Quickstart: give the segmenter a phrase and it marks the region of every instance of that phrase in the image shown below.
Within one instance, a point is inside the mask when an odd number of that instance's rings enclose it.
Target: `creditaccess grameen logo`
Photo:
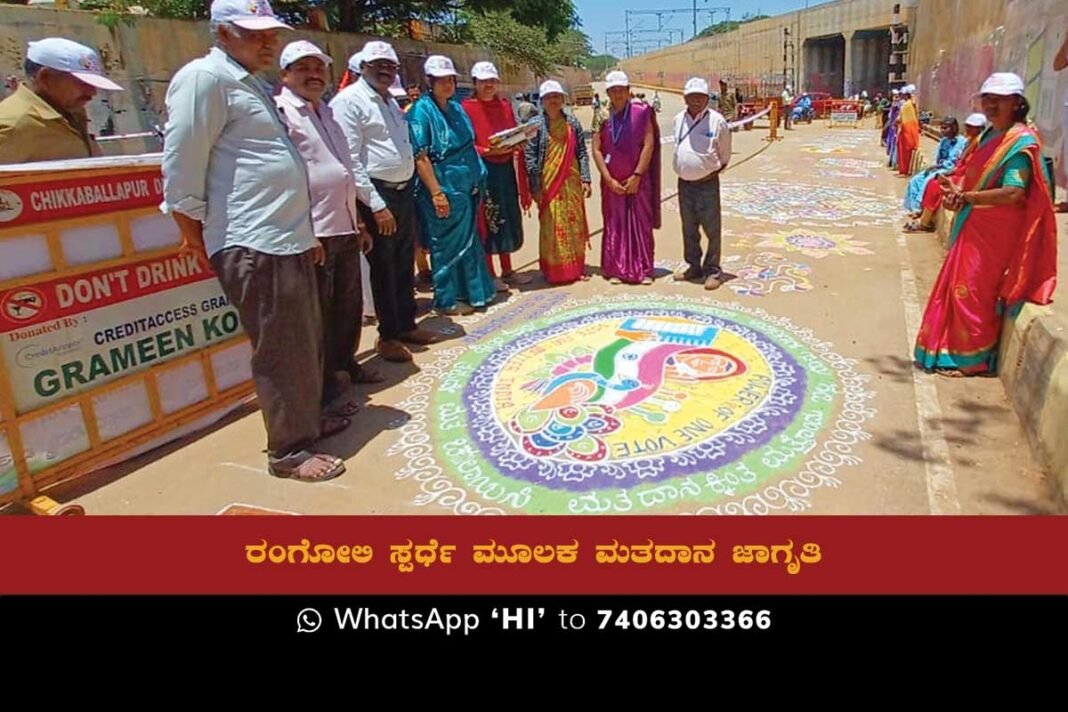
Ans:
[[[22,213],[24,205],[22,199],[16,194],[8,190],[0,189],[0,223],[9,222],[18,218]]]

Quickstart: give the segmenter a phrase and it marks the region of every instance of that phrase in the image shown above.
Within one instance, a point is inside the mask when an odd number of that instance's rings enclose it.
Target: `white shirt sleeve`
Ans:
[[[732,134],[729,124],[726,119],[721,118],[717,122],[717,126],[715,130],[716,136],[716,149],[721,165],[721,170],[726,168],[731,159],[732,143]]]
[[[374,186],[361,157],[363,148],[362,126],[359,118],[359,114],[354,98],[338,98],[330,104],[335,117],[342,129],[346,139],[351,157],[353,174],[355,181],[357,196],[359,201],[369,206],[373,213],[385,209],[387,205]]]
[[[202,223],[206,219],[207,205],[206,189],[211,150],[227,122],[227,105],[225,89],[211,73],[200,71],[190,71],[177,75],[169,87],[166,97],[168,119],[166,124],[162,168],[164,183],[164,202],[161,207],[164,212],[176,211]]]

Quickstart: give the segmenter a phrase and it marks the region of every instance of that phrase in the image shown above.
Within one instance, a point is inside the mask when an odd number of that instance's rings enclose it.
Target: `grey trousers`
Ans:
[[[342,394],[336,374],[344,371],[353,375],[359,371],[354,358],[360,340],[363,314],[363,297],[359,241],[355,234],[321,238],[325,253],[325,264],[316,268],[320,309],[322,317],[324,344],[324,370],[323,403],[328,404]]]
[[[211,257],[212,266],[228,299],[238,312],[242,328],[251,341],[252,351],[251,369],[257,395],[267,432],[268,456],[274,463],[298,463],[303,459],[300,454],[320,438],[323,371],[322,327],[315,268],[310,252],[297,255],[271,255],[243,247],[222,249]]]
[[[710,180],[703,182],[678,181],[680,211],[681,216],[684,244],[684,257],[691,271],[700,272],[703,277],[718,276],[721,272],[721,212],[719,175]],[[708,250],[702,255],[700,228],[703,229],[709,242]]]

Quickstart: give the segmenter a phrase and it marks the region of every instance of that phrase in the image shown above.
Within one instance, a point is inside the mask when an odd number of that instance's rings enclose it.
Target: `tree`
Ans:
[[[549,73],[554,63],[551,51],[546,38],[545,30],[539,27],[525,25],[517,20],[509,13],[500,11],[472,14],[467,19],[463,34],[473,43],[487,48],[519,64],[527,66],[537,75],[545,75]]]
[[[595,77],[604,73],[618,64],[619,59],[610,54],[602,54],[590,57],[587,61],[586,66],[593,73]]]
[[[572,67],[587,68],[589,60],[593,53],[589,37],[576,28],[571,28],[562,33],[550,49],[551,59],[555,64]]]

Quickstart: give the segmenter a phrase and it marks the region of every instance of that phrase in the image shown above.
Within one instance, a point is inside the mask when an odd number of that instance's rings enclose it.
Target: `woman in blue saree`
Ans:
[[[938,175],[944,175],[952,172],[956,166],[968,143],[966,138],[960,135],[959,123],[956,118],[948,116],[943,119],[941,126],[942,137],[938,145],[933,165],[911,177],[908,183],[904,203],[905,208],[913,218],[918,218],[922,210],[922,199],[928,182],[936,179]]]
[[[465,315],[489,304],[496,295],[496,288],[489,273],[477,225],[478,210],[486,173],[484,166],[476,151],[473,126],[455,98],[457,73],[451,60],[437,54],[428,58],[423,66],[432,90],[417,100],[407,114],[418,175],[416,195],[421,225],[430,248],[435,309],[446,316]]]

